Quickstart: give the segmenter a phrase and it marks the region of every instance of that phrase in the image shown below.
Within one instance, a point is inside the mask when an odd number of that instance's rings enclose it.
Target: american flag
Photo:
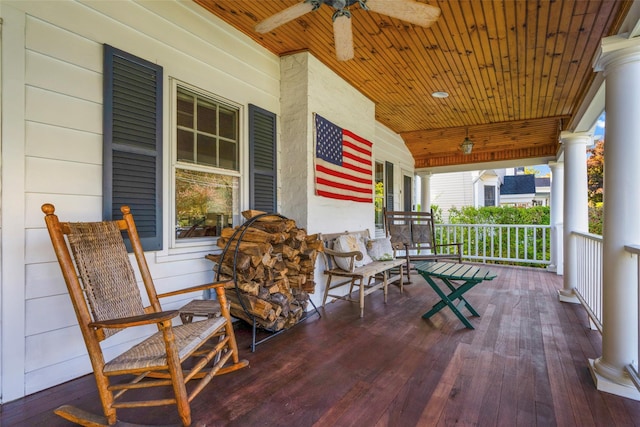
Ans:
[[[316,147],[315,166],[315,183],[316,195],[330,198],[367,203],[372,203],[373,180],[372,157],[372,143],[345,129],[340,128],[319,115],[315,114]]]

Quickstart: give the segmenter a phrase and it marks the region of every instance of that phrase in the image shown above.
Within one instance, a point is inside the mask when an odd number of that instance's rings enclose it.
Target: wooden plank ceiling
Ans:
[[[355,58],[341,63],[335,59],[331,16],[335,9],[325,5],[266,34],[259,34],[253,30],[256,23],[294,4],[300,0],[193,0],[277,55],[308,51],[374,102],[376,106],[376,119],[401,135],[414,158],[416,168],[458,165],[489,161],[554,157],[559,147],[559,131],[565,130],[593,79],[592,60],[602,38],[616,33],[630,6],[630,1],[608,0],[418,0],[439,7],[442,13],[437,22],[427,29],[363,9],[357,2],[351,6]],[[460,145],[467,134],[474,143],[471,155],[462,155]],[[448,98],[435,98],[430,95],[438,90],[449,93]]]

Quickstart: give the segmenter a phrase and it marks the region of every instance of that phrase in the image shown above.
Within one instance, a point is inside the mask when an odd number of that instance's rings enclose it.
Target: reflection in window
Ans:
[[[238,213],[238,199],[239,177],[183,169],[176,169],[176,219],[177,223],[176,234],[177,239],[211,236],[219,236],[222,229],[233,226],[233,219]]]

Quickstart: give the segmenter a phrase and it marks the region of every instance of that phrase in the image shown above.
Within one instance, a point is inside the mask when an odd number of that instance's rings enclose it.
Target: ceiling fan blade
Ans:
[[[255,31],[261,33],[266,33],[307,13],[315,9],[314,3],[305,1],[287,8],[267,18],[259,23],[255,26]]]
[[[334,37],[336,56],[339,61],[346,61],[352,59],[354,55],[352,27],[351,18],[347,15],[336,16],[333,23]]]
[[[414,0],[366,0],[365,6],[372,11],[405,21],[424,27],[429,27],[438,19],[441,13],[440,8],[423,3],[418,2]]]

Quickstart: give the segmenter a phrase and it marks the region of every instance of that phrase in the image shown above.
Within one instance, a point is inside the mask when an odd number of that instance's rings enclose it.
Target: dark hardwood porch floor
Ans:
[[[321,309],[322,319],[315,317],[258,346],[255,354],[249,351],[250,329],[243,325],[236,325],[242,356],[250,361],[250,368],[216,378],[192,403],[194,425],[221,426],[504,426],[640,426],[640,402],[596,391],[587,367],[588,359],[601,356],[601,338],[598,332],[589,329],[587,317],[581,306],[558,302],[556,294],[562,283],[561,278],[543,270],[507,267],[492,267],[499,274],[495,280],[478,285],[465,296],[482,316],[470,319],[476,330],[467,330],[450,310],[445,309],[428,321],[420,318],[437,300],[436,295],[417,274],[402,296],[396,286],[390,286],[388,303],[384,305],[381,291],[366,298],[365,318],[360,319],[358,305],[339,300]],[[2,406],[0,417],[1,426],[64,426],[71,425],[53,414],[51,409],[65,403],[100,412],[92,376],[87,376]],[[178,423],[174,406],[140,411],[119,411],[119,419],[131,422],[151,424]]]

